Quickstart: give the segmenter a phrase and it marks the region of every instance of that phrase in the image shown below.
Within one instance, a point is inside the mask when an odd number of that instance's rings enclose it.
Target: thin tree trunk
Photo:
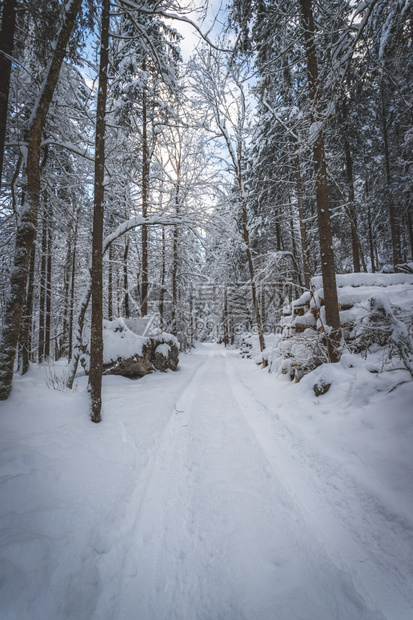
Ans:
[[[293,213],[291,201],[291,197],[289,195],[289,208],[290,206],[289,212],[290,210],[289,221],[290,226],[291,242],[292,252],[295,258],[297,257],[297,248],[295,232],[293,219]],[[300,279],[301,281],[301,276]]]
[[[71,225],[69,225],[67,231],[67,244],[66,259],[64,269],[64,305],[62,327],[62,333],[58,355],[59,358],[68,353],[68,347],[69,315],[70,311],[69,307],[70,301],[70,277],[72,265],[72,244]]]
[[[304,281],[305,289],[310,290],[311,273],[308,254],[308,244],[307,233],[304,218],[304,206],[301,175],[300,162],[298,154],[295,159],[295,171],[296,187],[299,217],[301,244],[302,258]]]
[[[357,230],[357,215],[355,207],[355,197],[353,171],[353,162],[350,149],[350,145],[345,133],[347,129],[347,109],[345,100],[343,100],[342,107],[343,129],[344,131],[343,140],[346,168],[347,182],[349,194],[349,207],[347,211],[350,222],[351,228],[352,253],[353,261],[353,272],[360,273],[359,240]]]
[[[335,362],[339,361],[340,325],[333,244],[330,214],[324,140],[323,130],[319,128],[313,146],[313,157],[315,174],[317,210],[320,244],[321,264],[327,325],[331,330],[327,337],[327,348],[330,361]],[[312,7],[312,0],[300,0],[304,29],[305,49],[306,53],[310,100],[312,104],[312,123],[319,123],[322,117],[318,91],[320,86],[319,82],[314,33],[314,23]]]
[[[77,243],[78,221],[80,209],[78,208],[75,214],[74,240],[73,245],[72,264],[71,275],[70,301],[69,308],[69,320],[68,343],[68,357],[70,361],[72,360],[73,350],[73,327],[74,309],[75,287],[76,264],[77,248]]]
[[[384,97],[384,92],[383,79],[382,77],[380,86],[382,121],[383,138],[386,176],[387,190],[387,199],[389,215],[392,249],[394,269],[401,262],[400,235],[399,226],[394,205],[392,193],[392,182],[390,160],[388,137],[387,121]]]
[[[292,252],[292,262],[293,262],[296,274],[296,280],[299,286],[300,291],[302,288],[302,274],[298,264],[297,250],[296,233],[294,226],[294,217],[292,205],[291,201],[291,197],[289,196],[290,215],[289,218]],[[264,312],[262,309],[262,316],[263,324],[265,324],[265,319]]]
[[[144,85],[143,91],[142,114],[142,204],[142,214],[145,218],[148,213],[149,182],[150,164],[147,130],[147,100],[146,85]],[[142,225],[142,249],[141,292],[141,316],[145,317],[148,313],[148,226]],[[146,63],[144,60],[142,70],[146,72]]]
[[[101,395],[103,364],[103,236],[104,214],[104,183],[105,161],[105,121],[108,79],[109,46],[110,0],[102,0],[101,33],[100,59],[95,144],[94,210],[92,247],[91,290],[92,301],[91,318],[90,360],[88,387],[91,399],[91,421],[97,423],[101,421]]]
[[[65,6],[66,12],[56,40],[53,45],[53,55],[47,71],[40,95],[34,108],[29,122],[26,171],[27,183],[26,201],[21,210],[16,234],[14,263],[11,273],[9,293],[7,297],[0,350],[0,400],[7,400],[12,388],[14,363],[21,325],[22,316],[26,293],[31,251],[36,235],[40,195],[40,155],[42,134],[49,108],[58,79],[69,38],[74,26],[76,18],[81,6],[81,0],[68,0]]]
[[[123,263],[123,281],[124,297],[124,301],[125,317],[129,319],[130,313],[129,295],[128,286],[128,263],[129,243],[129,239],[126,239],[124,252]]]
[[[41,255],[40,273],[39,308],[39,323],[38,346],[38,363],[42,363],[44,359],[45,331],[45,302],[46,280],[47,245],[47,227],[46,206],[46,202],[44,201],[43,211],[42,232]]]
[[[355,199],[353,173],[353,166],[350,148],[347,138],[344,138],[344,145],[346,164],[347,182],[349,190],[349,194],[350,204],[348,209],[348,213],[350,221],[351,231],[353,265],[353,269],[355,273],[360,273],[360,266],[359,243],[357,229],[357,215],[355,207]]]
[[[223,342],[225,347],[227,347],[229,343],[228,326],[229,318],[228,313],[228,309],[227,292],[226,285],[224,285],[224,289],[223,312]]]
[[[163,330],[164,324],[164,303],[165,287],[166,265],[165,256],[166,252],[165,243],[165,229],[166,228],[162,227],[162,258],[161,275],[160,292],[159,305],[160,325]]]
[[[371,205],[368,203],[367,214],[368,226],[369,249],[371,265],[372,273],[376,272],[375,260],[374,249],[374,242],[372,222]],[[365,198],[367,202],[368,202],[369,191],[369,187],[368,178],[366,178],[365,183]]]
[[[277,242],[276,244],[277,250],[278,252],[282,251],[282,245],[281,228],[280,223],[277,218],[276,225],[276,238]]]
[[[173,256],[172,279],[172,302],[171,325],[171,332],[176,336],[178,331],[177,318],[178,294],[178,271],[179,249],[179,234],[178,225],[175,223],[173,231]],[[177,205],[176,210],[176,214],[179,215],[179,205]]]
[[[26,374],[29,369],[30,355],[32,347],[32,327],[33,309],[35,264],[36,252],[36,245],[35,242],[32,246],[30,261],[29,274],[26,301],[22,323],[22,326],[20,338],[20,370],[22,375]]]
[[[15,28],[15,24],[16,0],[3,0],[3,6],[0,36],[0,185],[1,187],[4,156],[4,150],[6,131],[11,69],[12,64],[10,56],[13,50],[13,43]]]
[[[111,245],[109,249],[109,256],[108,263],[109,261],[108,270],[108,319],[109,321],[113,320],[113,246]]]
[[[52,206],[49,202],[48,220],[47,225],[47,253],[46,270],[45,293],[45,344],[44,353],[46,359],[50,357],[51,327],[51,313],[52,291],[52,243],[53,239],[52,230]]]
[[[367,213],[368,219],[368,226],[369,242],[370,256],[372,273],[376,272],[375,262],[374,249],[374,240],[372,230],[371,206],[369,204]]]
[[[410,254],[413,261],[413,228],[412,223],[411,208],[408,209],[407,218],[408,228],[410,247]]]
[[[194,299],[192,287],[190,291],[189,304],[189,334],[190,332],[189,344],[190,348],[193,348],[194,344]]]

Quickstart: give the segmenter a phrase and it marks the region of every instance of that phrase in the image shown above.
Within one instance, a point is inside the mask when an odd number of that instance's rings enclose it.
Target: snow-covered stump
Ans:
[[[166,333],[148,336],[140,336],[129,329],[121,317],[112,321],[103,321],[103,342],[104,346],[103,357],[103,374],[121,375],[130,378],[138,378],[146,375],[155,370],[161,371],[172,370],[177,370],[179,359],[179,352],[178,341],[173,335]],[[89,355],[88,346],[84,346],[80,361],[87,374],[89,370]],[[86,341],[89,342],[88,330],[85,330]]]

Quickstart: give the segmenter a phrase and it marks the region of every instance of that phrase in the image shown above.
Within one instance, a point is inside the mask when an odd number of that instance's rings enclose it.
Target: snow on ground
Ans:
[[[135,381],[113,376],[105,377],[103,422],[97,426],[89,422],[85,377],[79,379],[76,393],[64,393],[46,388],[43,369],[33,368],[27,377],[17,377],[11,398],[0,406],[0,614],[3,620],[92,620],[412,620],[413,611],[413,383],[405,370],[373,375],[346,354],[339,365],[321,367],[295,384],[269,373],[219,345],[203,345],[190,355],[183,355],[178,373],[156,373]],[[333,382],[328,393],[316,399],[311,384],[324,373]]]

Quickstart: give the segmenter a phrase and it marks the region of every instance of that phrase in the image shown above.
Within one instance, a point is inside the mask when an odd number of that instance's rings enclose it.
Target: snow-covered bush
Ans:
[[[45,381],[47,388],[55,390],[65,392],[69,389],[67,388],[68,374],[68,369],[64,367],[56,368],[55,363],[51,360],[47,360],[49,361],[44,362],[43,366],[45,374]]]

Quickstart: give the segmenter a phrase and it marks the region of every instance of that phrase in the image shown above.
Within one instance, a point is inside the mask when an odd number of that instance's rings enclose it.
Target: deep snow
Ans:
[[[412,620],[413,611],[413,384],[406,370],[372,375],[350,355],[334,366],[321,367],[295,384],[266,372],[233,352],[214,344],[199,346],[193,354],[182,356],[179,372],[155,373],[135,382],[121,377],[105,377],[103,423],[94,426],[89,420],[85,377],[79,379],[76,393],[62,393],[45,387],[44,369],[33,368],[25,378],[17,377],[10,400],[0,405],[0,618],[17,620],[92,620]],[[311,386],[323,372],[333,384],[328,393],[316,399]]]

